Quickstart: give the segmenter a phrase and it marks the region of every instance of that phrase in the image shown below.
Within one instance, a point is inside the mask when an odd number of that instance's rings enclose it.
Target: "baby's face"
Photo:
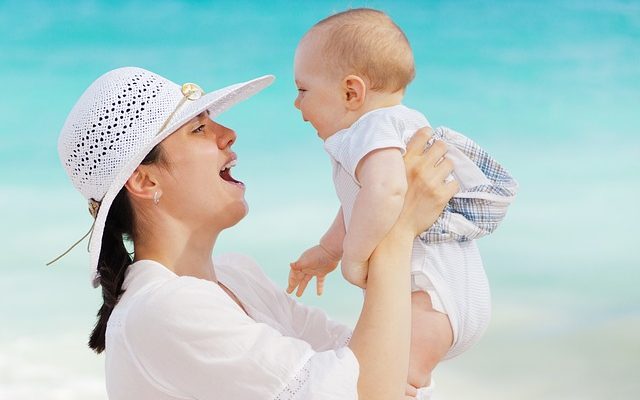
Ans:
[[[295,107],[299,109],[305,122],[310,122],[317,131],[319,137],[325,140],[339,130],[347,127],[342,122],[347,111],[345,107],[340,80],[332,76],[327,70],[327,65],[322,58],[318,38],[311,34],[304,38],[296,50],[294,61],[294,68],[295,82],[298,89],[298,94],[294,103]]]

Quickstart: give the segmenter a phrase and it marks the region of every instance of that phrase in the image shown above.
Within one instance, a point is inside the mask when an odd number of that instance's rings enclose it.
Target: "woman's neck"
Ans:
[[[138,240],[134,241],[135,256],[134,261],[148,259],[156,261],[180,276],[190,276],[215,282],[217,279],[212,259],[212,252],[219,232],[212,234],[211,227],[207,227],[206,232],[195,231],[176,221],[165,221],[164,223],[156,224],[150,229],[145,229],[145,235],[138,235]]]

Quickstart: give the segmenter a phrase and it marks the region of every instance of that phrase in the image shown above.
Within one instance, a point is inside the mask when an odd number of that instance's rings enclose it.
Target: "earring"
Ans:
[[[158,192],[156,191],[153,196],[153,201],[155,205],[158,205],[159,203],[160,197]]]

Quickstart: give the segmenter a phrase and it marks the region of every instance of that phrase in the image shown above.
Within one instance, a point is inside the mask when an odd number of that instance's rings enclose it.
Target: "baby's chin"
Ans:
[[[339,131],[327,132],[322,132],[317,130],[317,136],[324,141],[325,141]]]
[[[317,135],[322,141],[326,141],[326,140],[333,135],[329,134],[323,134],[318,131],[317,134]]]

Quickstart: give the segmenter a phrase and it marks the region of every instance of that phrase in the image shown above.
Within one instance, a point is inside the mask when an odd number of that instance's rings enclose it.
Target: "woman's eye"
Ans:
[[[203,125],[205,124],[201,125],[197,128],[192,131],[195,133],[200,133],[204,132],[205,125]]]

